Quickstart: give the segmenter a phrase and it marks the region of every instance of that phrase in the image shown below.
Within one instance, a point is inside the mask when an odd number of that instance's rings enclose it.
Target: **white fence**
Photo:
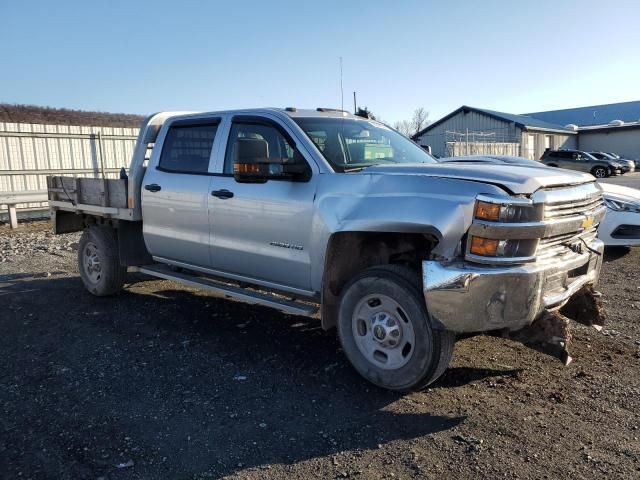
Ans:
[[[447,156],[453,157],[469,155],[497,155],[520,156],[520,146],[518,143],[502,142],[446,142],[446,148]]]
[[[46,175],[66,175],[78,177],[96,177],[117,178],[121,167],[127,168],[133,152],[139,129],[134,128],[73,126],[36,124],[4,123],[0,122],[0,207],[15,198],[46,191]],[[47,208],[46,202],[16,204],[22,217],[28,212]],[[0,216],[0,220],[4,220],[7,214],[3,212]]]

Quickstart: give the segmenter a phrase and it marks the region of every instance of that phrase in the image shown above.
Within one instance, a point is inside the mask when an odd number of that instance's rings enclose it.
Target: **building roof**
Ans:
[[[575,133],[572,129],[565,128],[563,125],[539,119],[524,115],[512,114],[484,109],[476,109],[477,111],[500,118],[506,121],[515,123],[518,126],[522,128],[528,128],[550,130],[556,130],[565,131],[569,133]]]
[[[635,122],[625,122],[621,124],[614,124],[592,125],[581,127],[580,126],[578,131],[581,133],[598,132],[608,132],[624,130],[635,130],[640,129],[640,121]]]
[[[471,111],[486,115],[490,117],[510,123],[514,123],[517,126],[524,129],[535,129],[551,131],[557,131],[569,134],[575,134],[576,132],[561,125],[524,115],[513,114],[463,105],[456,110],[436,121],[432,123],[424,129],[414,135],[414,139],[422,135],[426,132],[461,112],[467,113]]]
[[[640,121],[640,101],[632,101],[630,102],[616,103],[550,111],[529,113],[524,115],[544,121],[561,125],[575,124],[579,126],[600,125],[607,124],[614,120],[621,120],[625,122],[635,122]]]

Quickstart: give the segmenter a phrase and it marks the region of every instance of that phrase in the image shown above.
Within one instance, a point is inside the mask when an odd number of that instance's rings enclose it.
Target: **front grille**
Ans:
[[[589,215],[601,207],[603,204],[602,194],[598,192],[591,195],[588,198],[579,200],[565,200],[554,203],[547,203],[544,207],[544,219],[548,220],[564,218],[582,215]]]
[[[585,230],[581,225],[580,218],[587,219],[593,217],[600,218],[598,212],[601,214],[604,204],[601,190],[594,184],[585,184],[580,186],[543,190],[537,193],[538,201],[544,202],[543,217],[544,221],[571,221],[577,219],[577,229],[573,231],[541,238],[536,249],[536,256],[538,260],[546,260],[557,257],[575,255],[581,251],[586,251],[586,245],[592,242],[597,236],[597,224],[590,225]]]
[[[640,239],[640,225],[621,225],[616,228],[616,230],[611,234],[612,238],[619,239]]]
[[[597,234],[596,225],[585,231],[573,232],[565,234],[548,237],[541,239],[536,250],[536,255],[540,261],[550,258],[567,254],[576,253],[572,248],[573,245],[581,244],[580,248],[585,248],[583,241],[588,244],[596,238]]]

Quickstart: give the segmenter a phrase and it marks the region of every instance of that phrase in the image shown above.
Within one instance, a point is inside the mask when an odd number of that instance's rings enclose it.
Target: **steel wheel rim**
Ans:
[[[101,278],[101,262],[98,248],[93,242],[89,242],[84,246],[83,253],[83,268],[88,279],[93,283],[98,283]]]
[[[361,354],[371,363],[385,370],[393,370],[401,368],[407,364],[411,358],[415,349],[415,333],[411,319],[399,303],[390,297],[380,294],[373,294],[365,297],[359,301],[354,310],[352,317],[352,332],[357,347]]]

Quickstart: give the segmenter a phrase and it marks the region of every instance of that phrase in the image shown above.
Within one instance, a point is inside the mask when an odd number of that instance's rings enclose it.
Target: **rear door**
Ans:
[[[312,234],[312,226],[317,178],[317,167],[305,159],[306,165],[313,174],[305,181],[297,181],[282,179],[271,179],[263,183],[238,183],[233,176],[234,145],[238,138],[251,138],[265,140],[268,144],[270,157],[293,158],[295,143],[291,134],[275,121],[264,117],[235,116],[231,124],[224,157],[223,173],[212,180],[211,212],[210,216],[212,232],[211,261],[213,269],[228,276],[252,279],[261,283],[310,291],[311,264],[309,247]]]
[[[559,151],[554,154],[555,159],[553,159],[558,166],[562,168],[572,169],[573,165],[572,156],[573,156],[572,152],[564,151]]]
[[[161,151],[153,153],[143,180],[142,199],[143,228],[145,243],[152,256],[177,262],[206,267],[210,266],[208,205],[210,200],[209,187],[212,177],[209,170],[214,156],[218,126],[221,121],[217,118],[192,118],[173,121],[159,137],[158,141],[162,146]]]

